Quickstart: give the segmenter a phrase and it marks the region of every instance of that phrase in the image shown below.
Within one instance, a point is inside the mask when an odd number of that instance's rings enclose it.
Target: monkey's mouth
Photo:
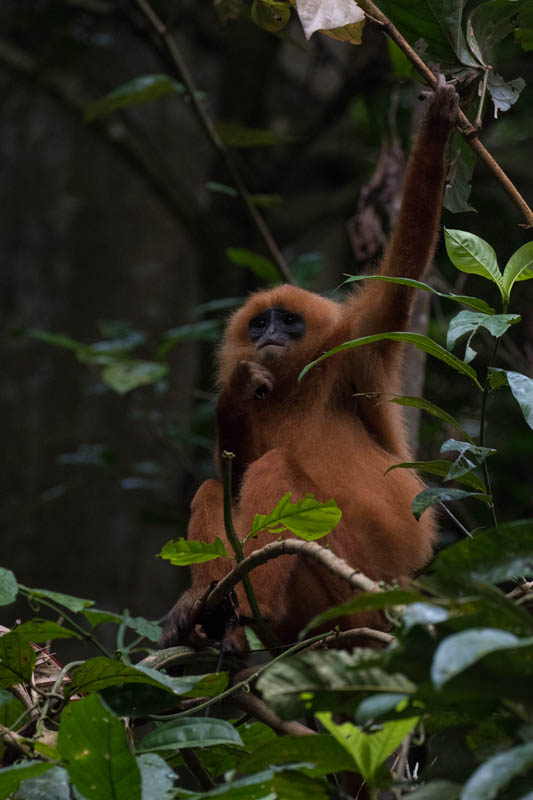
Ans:
[[[258,347],[258,350],[264,355],[272,355],[274,356],[280,353],[286,349],[286,345],[282,344],[278,342],[265,342]]]

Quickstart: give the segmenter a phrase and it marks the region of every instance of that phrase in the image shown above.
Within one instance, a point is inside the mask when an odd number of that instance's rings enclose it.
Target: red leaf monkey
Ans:
[[[286,492],[291,491],[295,500],[310,492],[323,501],[333,497],[343,512],[342,520],[326,540],[332,551],[374,579],[387,582],[413,573],[427,562],[433,550],[434,524],[429,512],[417,523],[411,512],[411,502],[421,488],[418,478],[409,471],[398,470],[385,474],[392,464],[411,459],[399,406],[354,394],[377,392],[395,393],[401,390],[402,346],[388,340],[342,352],[316,366],[299,384],[297,377],[304,366],[323,352],[347,340],[380,332],[404,330],[409,322],[414,290],[404,286],[370,281],[340,304],[287,284],[256,293],[229,319],[219,353],[220,394],[217,409],[217,454],[224,450],[233,451],[233,519],[238,538],[246,536],[256,513],[269,513]],[[380,267],[380,274],[421,279],[431,262],[438,234],[445,172],[445,151],[456,117],[458,100],[455,90],[440,77],[431,98],[409,162],[399,218]],[[301,627],[316,614],[348,598],[351,589],[316,563],[301,556],[281,557],[266,563],[250,574],[260,609],[274,634],[283,642],[294,641]],[[213,621],[194,619],[195,604],[212,582],[228,574],[228,563],[224,558],[192,567],[192,587],[182,595],[167,618],[161,647],[185,641],[195,622],[205,623],[210,637],[222,639],[227,631],[213,631]],[[227,544],[223,522],[223,492],[221,480],[210,479],[202,484],[192,502],[188,538],[211,542],[217,535]],[[379,618],[372,612],[341,620],[343,628],[379,623]],[[239,621],[244,624],[253,619],[241,584],[237,587]],[[231,632],[231,643],[238,649],[247,649],[242,626]],[[264,533],[245,545],[245,554],[275,538]]]

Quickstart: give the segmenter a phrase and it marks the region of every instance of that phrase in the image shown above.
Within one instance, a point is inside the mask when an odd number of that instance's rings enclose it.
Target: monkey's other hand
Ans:
[[[231,378],[232,390],[243,400],[247,401],[255,398],[262,400],[272,391],[274,384],[274,379],[272,373],[259,363],[251,361],[239,361]]]
[[[454,125],[457,119],[459,103],[459,96],[453,84],[447,83],[443,74],[439,74],[437,78],[437,84],[433,92],[429,93],[430,101],[430,105],[428,109],[428,115],[433,121],[440,122],[448,127]]]
[[[199,649],[207,647],[209,643],[206,636],[197,621],[204,607],[205,600],[212,587],[208,586],[207,588],[191,588],[184,592],[165,618],[162,634],[158,644],[159,649],[163,649],[181,644],[190,644]]]

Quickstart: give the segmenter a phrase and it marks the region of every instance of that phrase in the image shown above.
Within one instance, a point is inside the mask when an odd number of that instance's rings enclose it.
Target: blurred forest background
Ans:
[[[185,535],[189,503],[198,484],[212,469],[215,343],[226,309],[266,281],[255,273],[265,267],[256,258],[253,269],[235,263],[227,248],[246,248],[269,255],[234,191],[222,161],[199,124],[187,95],[176,92],[87,123],[83,109],[116,88],[143,75],[166,74],[180,80],[162,44],[134,2],[118,0],[3,0],[0,10],[1,297],[3,326],[1,386],[2,496],[1,564],[12,569],[21,582],[94,598],[100,607],[160,618],[184,585],[185,576],[154,556],[168,539]],[[317,36],[307,43],[296,20],[279,37],[259,29],[250,18],[224,21],[211,3],[157,1],[154,6],[171,28],[208,111],[217,121],[272,131],[271,146],[250,147],[250,140],[236,138],[232,153],[251,192],[261,195],[259,206],[275,239],[300,282],[316,291],[331,291],[349,274],[372,268],[397,203],[403,153],[408,150],[419,89],[377,29],[367,26],[361,48]],[[509,38],[501,48],[500,73],[527,81],[518,103],[496,121],[488,109],[481,138],[527,199],[533,198],[533,59]],[[531,516],[532,436],[509,392],[490,400],[488,444],[500,450],[490,463],[500,520]],[[27,334],[27,329],[60,333],[84,343],[127,341],[136,357],[154,360],[160,343],[171,368],[163,378],[129,392],[117,393],[102,381],[98,365],[81,363],[70,350],[53,347]],[[482,165],[475,167],[471,202],[478,213],[444,214],[444,225],[474,232],[492,243],[502,266],[514,250],[531,238],[505,194]],[[524,317],[500,352],[500,365],[533,375],[533,283],[526,281],[516,293],[510,311]],[[423,395],[453,413],[468,427],[478,417],[462,379],[438,363],[429,363]],[[441,247],[430,283],[496,301],[488,282],[453,271]],[[437,422],[422,418],[417,455],[434,458],[447,434]],[[442,341],[447,319],[458,310],[433,300],[429,332]],[[456,511],[471,527],[489,523],[486,508],[466,505]],[[425,325],[422,306],[417,324]]]

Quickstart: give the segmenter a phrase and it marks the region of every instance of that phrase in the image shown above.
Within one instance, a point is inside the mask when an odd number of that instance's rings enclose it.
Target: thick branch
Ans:
[[[467,142],[489,169],[525,219],[524,227],[533,227],[533,212],[515,186],[475,134],[475,129],[463,112],[459,109],[457,126]],[[369,18],[379,23],[382,29],[398,46],[429,85],[434,88],[437,80],[434,74],[413,49],[391,22],[371,0],[359,0],[359,4],[363,11],[368,14]]]
[[[205,610],[209,611],[215,608],[240,580],[252,570],[272,559],[282,555],[302,555],[316,560],[337,576],[344,580],[354,589],[369,592],[382,592],[380,585],[349,565],[346,561],[315,542],[309,542],[298,539],[288,539],[268,544],[255,551],[236,566],[208,595],[205,604]]]
[[[250,692],[244,692],[242,691],[232,698],[232,702],[244,711],[250,714],[276,731],[280,733],[300,736],[317,734],[315,731],[300,723],[295,721],[283,721],[261,700],[257,696]]]

